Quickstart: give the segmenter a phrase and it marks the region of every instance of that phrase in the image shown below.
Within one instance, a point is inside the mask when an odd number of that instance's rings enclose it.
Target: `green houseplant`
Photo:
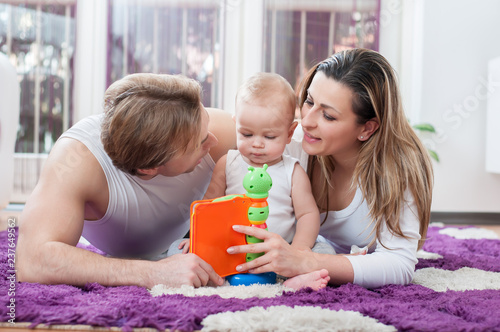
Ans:
[[[437,134],[436,133],[435,127],[431,124],[427,123],[418,123],[412,125],[413,129],[417,131],[417,133],[427,133],[433,135]],[[429,148],[428,149],[429,154],[436,162],[440,162],[439,157],[436,151]]]

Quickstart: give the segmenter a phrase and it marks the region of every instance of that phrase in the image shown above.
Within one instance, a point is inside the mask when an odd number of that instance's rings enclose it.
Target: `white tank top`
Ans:
[[[100,220],[91,221],[85,220],[83,232],[83,237],[96,247],[110,255],[120,257],[143,258],[152,258],[166,251],[173,241],[184,236],[189,229],[189,211],[191,202],[202,198],[208,186],[215,164],[210,155],[205,156],[193,172],[173,177],[167,177],[159,175],[150,180],[143,180],[136,176],[131,175],[116,168],[104,150],[100,137],[103,114],[99,114],[83,119],[63,134],[60,138],[73,138],[83,143],[97,159],[103,169],[108,183],[109,195],[109,201],[106,213]]]
[[[296,221],[291,198],[292,176],[295,165],[299,160],[289,156],[283,156],[283,160],[276,164],[269,167],[267,171],[271,176],[273,184],[268,196],[269,216],[266,222],[269,231],[281,235],[287,242],[291,243],[295,234],[295,227]],[[227,155],[226,168],[226,195],[237,194],[245,194],[246,191],[243,186],[243,179],[248,170],[249,165],[244,161],[238,150],[230,150]]]

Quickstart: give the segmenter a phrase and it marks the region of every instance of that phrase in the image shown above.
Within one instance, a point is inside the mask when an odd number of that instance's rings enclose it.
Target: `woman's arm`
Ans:
[[[273,271],[287,277],[291,277],[325,268],[329,271],[331,284],[338,285],[351,282],[367,288],[374,288],[389,284],[408,284],[412,280],[417,259],[416,254],[419,238],[419,222],[416,212],[416,206],[411,196],[406,195],[406,205],[401,213],[400,226],[407,239],[393,235],[386,229],[382,230],[375,252],[365,255],[327,255],[298,250],[289,245],[279,235],[255,228],[241,226],[235,227],[236,231],[263,239],[263,243],[228,248],[228,253],[261,252],[266,252],[266,254],[250,262],[242,264],[238,267],[240,272],[247,271],[254,273],[268,272]]]
[[[405,194],[405,206],[401,212],[400,217],[400,226],[403,233],[408,237],[406,238],[399,237],[394,235],[386,228],[381,231],[381,237],[377,242],[376,248],[374,252],[366,255],[352,256],[346,256],[349,260],[353,267],[354,273],[354,283],[369,288],[374,288],[389,284],[407,284],[411,282],[415,270],[415,266],[418,261],[416,257],[418,242],[420,238],[419,229],[419,223],[416,205],[411,194],[407,191]]]
[[[286,277],[293,277],[297,275],[319,270],[324,268],[329,271],[330,279],[330,283],[337,285],[348,283],[353,281],[354,276],[352,266],[346,256],[336,255],[320,254],[309,251],[300,250],[291,246],[279,235],[258,228],[245,226],[233,226],[234,230],[240,233],[251,235],[263,240],[265,242],[231,247],[226,250],[231,254],[244,253],[254,253],[265,252],[265,254],[249,262],[240,265],[236,268],[240,272],[246,271],[253,273],[274,272]]]

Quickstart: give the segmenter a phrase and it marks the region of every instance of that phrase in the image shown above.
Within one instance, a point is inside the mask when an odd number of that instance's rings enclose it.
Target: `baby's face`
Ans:
[[[236,106],[236,117],[235,117],[237,136],[237,146],[246,162],[253,166],[260,167],[264,164],[272,165],[280,161],[281,157],[286,145],[290,141],[295,125],[290,122],[290,117],[285,115],[287,110],[277,109],[273,109],[269,107],[260,105],[253,105],[243,102],[238,102]]]

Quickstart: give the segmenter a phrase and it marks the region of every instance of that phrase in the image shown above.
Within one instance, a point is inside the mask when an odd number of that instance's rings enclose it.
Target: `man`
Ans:
[[[176,287],[185,284],[197,287],[209,284],[222,285],[223,279],[215,273],[211,266],[193,254],[181,255],[155,260],[173,241],[186,233],[189,228],[189,206],[193,200],[201,199],[209,183],[215,162],[231,148],[235,148],[234,123],[229,114],[216,110],[206,111],[201,102],[201,87],[196,81],[177,75],[132,74],[114,83],[106,90],[104,114],[86,118],[64,133],[54,146],[44,166],[39,180],[21,215],[16,259],[18,280],[51,284],[63,283],[77,285],[95,282],[105,285],[137,285],[150,288],[159,283]],[[104,256],[76,247],[81,235],[109,255]]]

